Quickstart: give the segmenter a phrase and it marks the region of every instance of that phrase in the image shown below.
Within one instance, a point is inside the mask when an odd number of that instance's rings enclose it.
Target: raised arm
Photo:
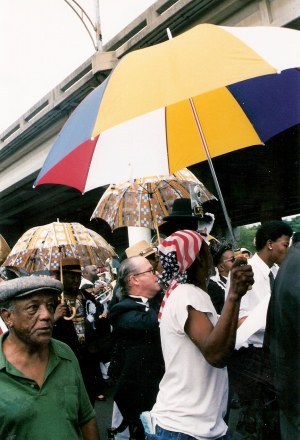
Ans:
[[[193,342],[199,349],[205,358],[212,366],[220,368],[224,367],[234,348],[240,303],[242,296],[247,292],[248,286],[253,284],[253,273],[250,265],[246,265],[246,259],[237,259],[232,268],[231,275],[230,289],[221,314],[215,328],[205,313],[196,310],[189,305],[188,312],[188,318],[185,325],[185,331]]]

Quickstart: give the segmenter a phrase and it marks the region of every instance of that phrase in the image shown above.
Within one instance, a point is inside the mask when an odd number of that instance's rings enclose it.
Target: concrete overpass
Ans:
[[[53,143],[64,123],[72,111],[91,90],[103,81],[113,67],[116,61],[130,51],[166,40],[166,28],[170,27],[174,36],[202,22],[206,22],[234,26],[248,26],[261,25],[284,26],[300,30],[300,4],[298,0],[159,0],[103,47],[103,53],[97,53],[80,66],[9,127],[0,136],[0,232],[12,246],[21,234],[31,227],[52,222],[58,218],[62,221],[77,221],[99,232],[107,238],[117,247],[126,245],[126,237],[123,230],[116,231],[113,236],[103,223],[89,220],[94,208],[105,188],[99,188],[82,195],[72,188],[52,185],[43,186],[33,189],[32,185]],[[233,226],[237,226],[265,219],[300,213],[299,182],[299,145],[300,139],[298,126],[272,140],[266,148],[253,147],[215,159],[214,163]],[[203,163],[190,168],[201,179],[212,192],[216,193],[207,164]],[[225,226],[224,219],[219,206],[214,206],[218,221],[216,227],[220,232]]]

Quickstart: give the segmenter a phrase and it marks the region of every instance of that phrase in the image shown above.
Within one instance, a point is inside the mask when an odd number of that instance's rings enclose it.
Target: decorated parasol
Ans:
[[[9,246],[3,236],[0,233],[0,265],[3,263],[10,252],[11,250]]]
[[[103,237],[94,231],[89,229],[78,223],[68,223],[54,222],[46,225],[34,227],[30,229],[21,236],[5,260],[2,266],[14,266],[24,269],[30,273],[42,270],[61,271],[61,259],[65,257],[74,257],[79,259],[81,266],[92,265],[103,266],[107,258],[116,257],[115,251]]]
[[[196,193],[200,204],[207,201],[216,200],[215,196],[200,182],[194,174],[187,169],[183,169],[170,175],[149,177],[136,179],[117,185],[111,184],[104,193],[94,211],[91,218],[100,218],[105,220],[110,226],[112,230],[125,226],[144,227],[156,230],[158,233],[158,228],[163,222],[163,217],[170,214],[174,201],[179,198],[190,198],[191,192]]]

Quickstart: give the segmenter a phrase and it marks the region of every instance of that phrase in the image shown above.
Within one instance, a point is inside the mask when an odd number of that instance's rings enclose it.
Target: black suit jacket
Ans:
[[[164,372],[164,364],[161,347],[157,310],[150,305],[149,309],[142,304],[140,299],[135,299],[130,297],[126,297],[110,309],[109,318],[113,328],[113,333],[116,345],[114,351],[115,355],[111,361],[111,367],[108,375],[117,377],[116,389],[114,399],[125,420],[131,422],[135,421],[139,416],[142,411],[150,410],[155,402],[159,384]]]
[[[271,297],[268,311],[264,345],[266,350],[269,351],[271,367],[274,378],[274,384],[278,395],[279,405],[289,420],[300,430],[300,242],[291,247],[288,254],[280,268],[276,277],[273,291]]]

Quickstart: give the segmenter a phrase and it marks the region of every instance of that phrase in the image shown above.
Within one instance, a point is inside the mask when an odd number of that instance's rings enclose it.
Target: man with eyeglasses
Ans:
[[[217,275],[210,278],[208,286],[208,293],[217,312],[220,316],[225,300],[225,291],[229,273],[232,267],[235,260],[234,252],[230,243],[221,243],[215,242],[210,245],[210,250],[213,257],[213,261],[214,265],[218,272]]]
[[[113,333],[116,341],[115,352],[119,355],[114,361],[115,376],[118,375],[114,399],[123,417],[122,423],[114,432],[122,432],[128,425],[131,439],[144,440],[145,436],[143,428],[139,418],[140,413],[151,409],[154,404],[158,390],[158,386],[164,372],[164,365],[161,348],[157,311],[153,304],[154,299],[161,289],[158,279],[158,273],[144,256],[129,257],[121,263],[118,274],[118,279],[122,292],[122,299],[110,309],[109,319],[113,327]]]

